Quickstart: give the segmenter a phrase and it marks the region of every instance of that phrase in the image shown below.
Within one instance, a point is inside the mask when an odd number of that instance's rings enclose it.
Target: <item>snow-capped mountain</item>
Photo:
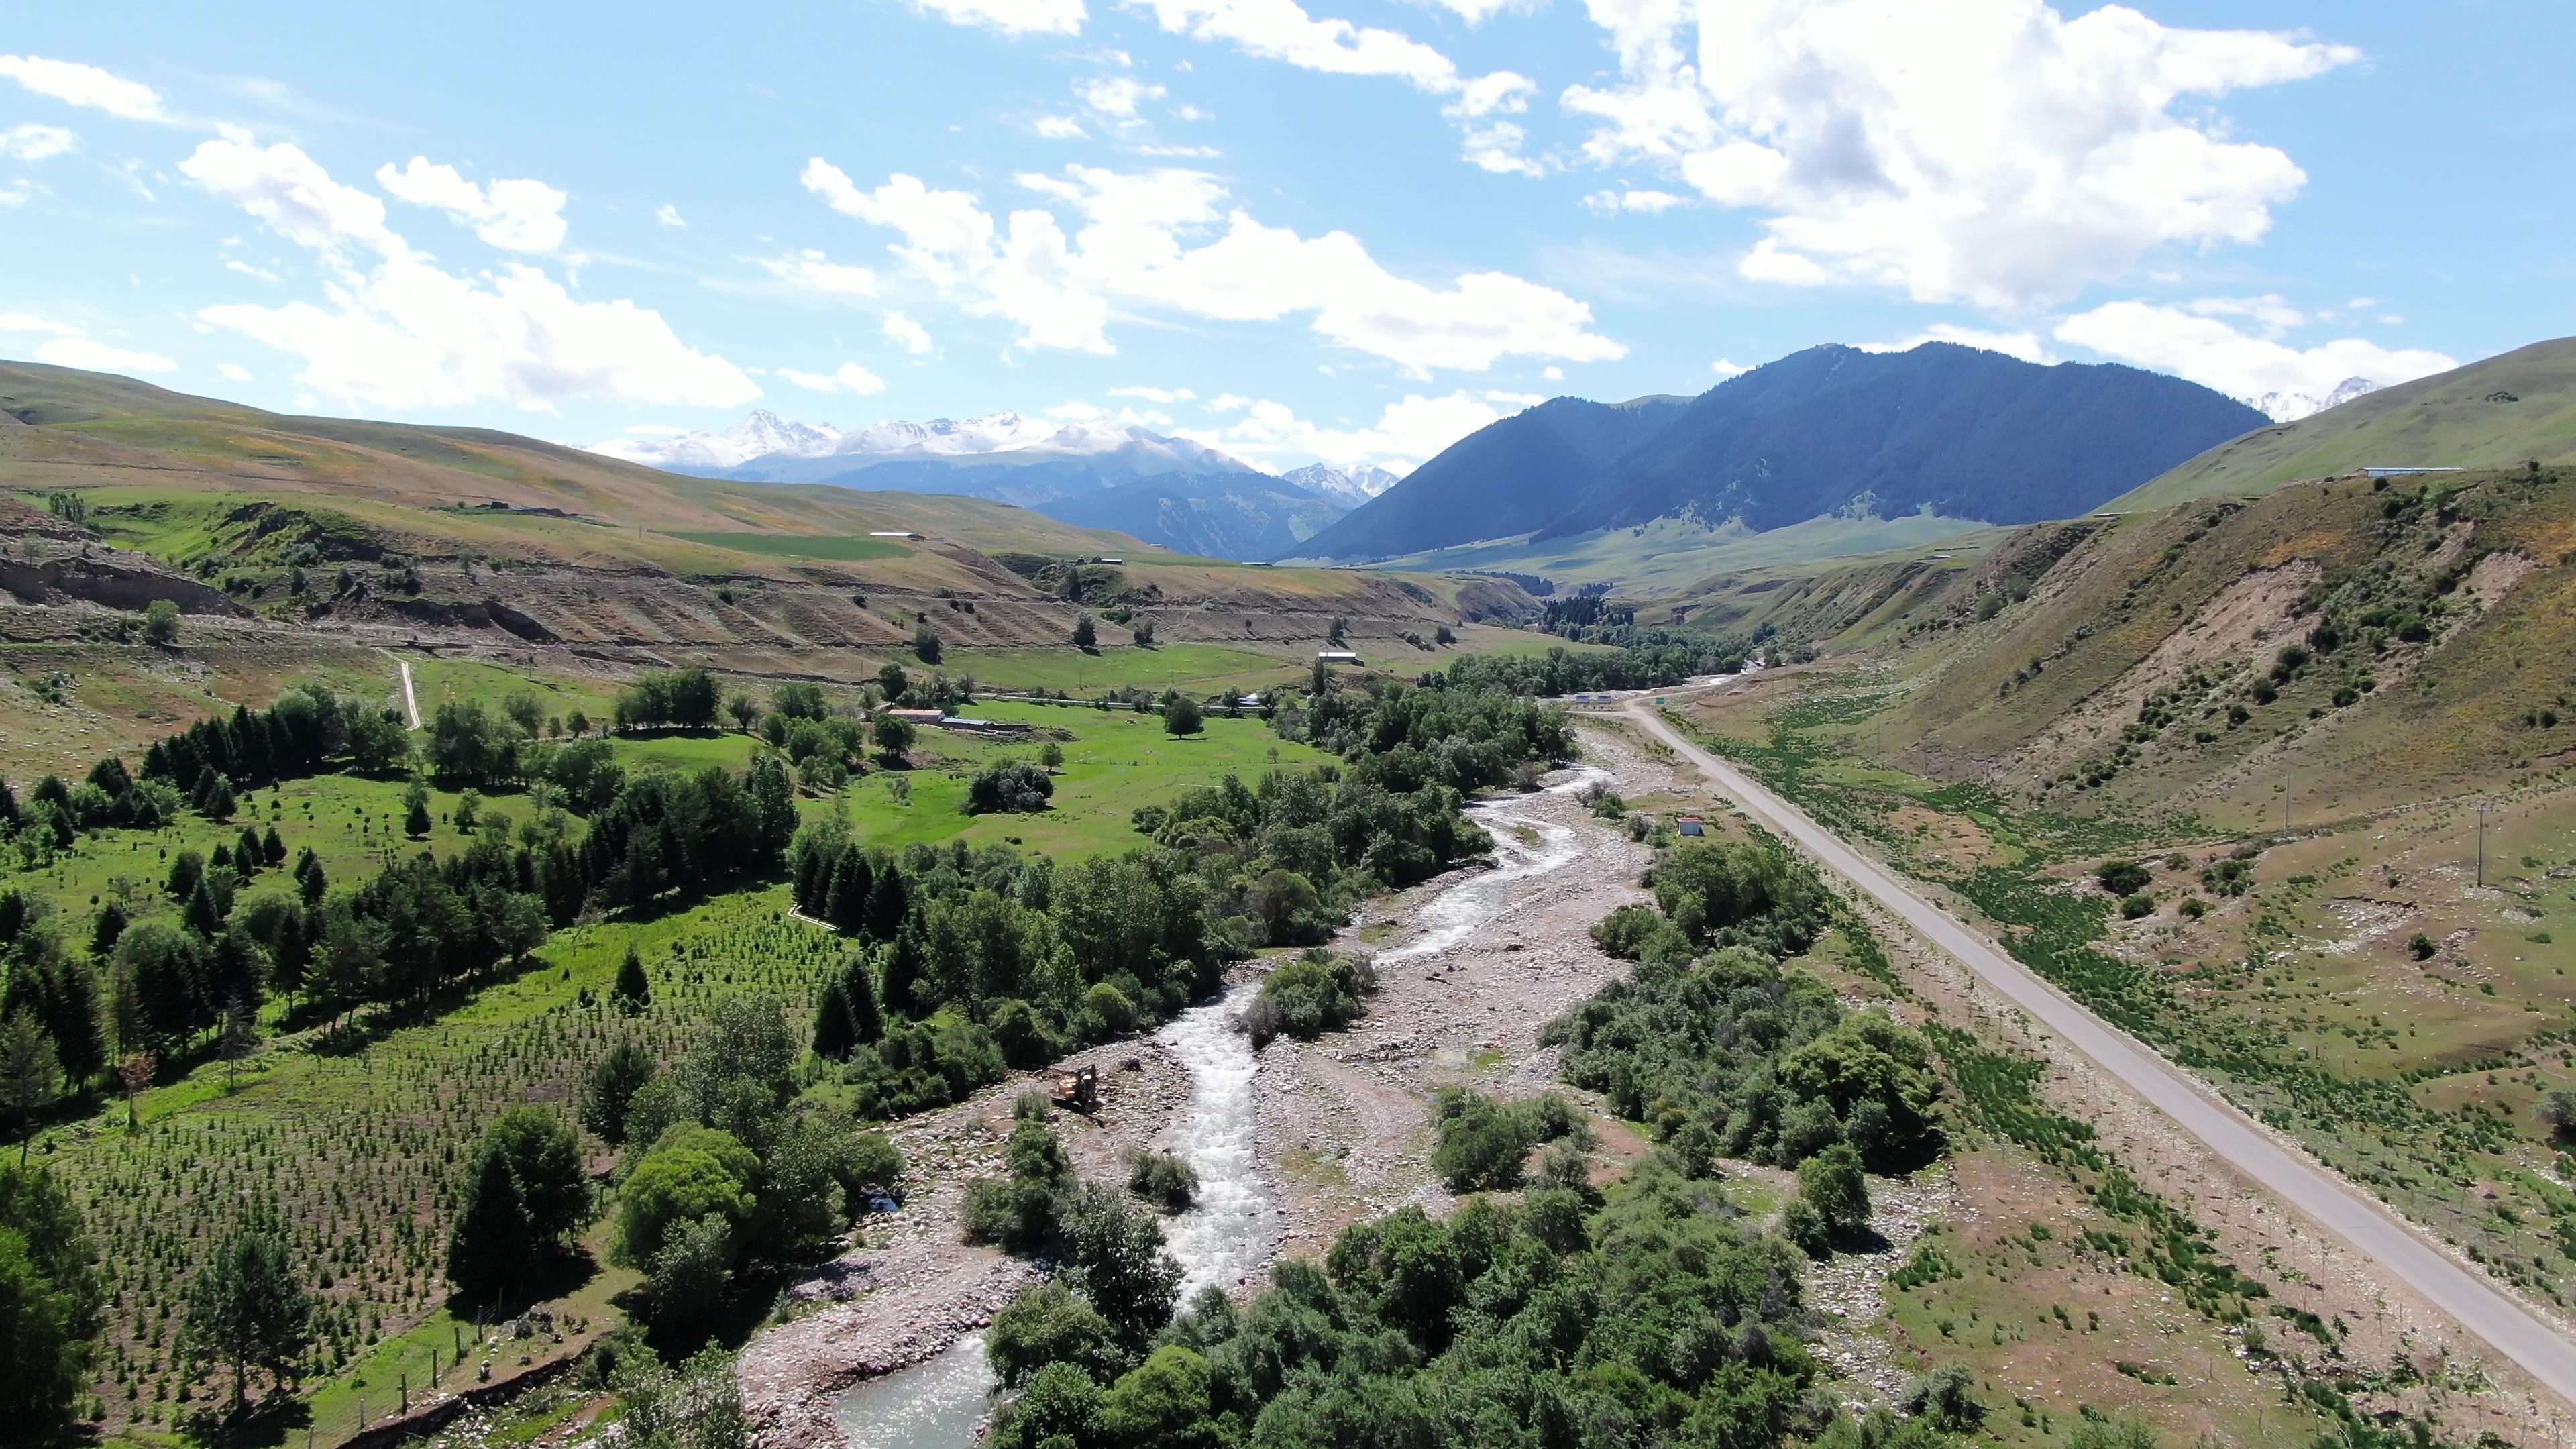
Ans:
[[[2379,385],[2366,378],[2354,376],[2346,378],[2322,398],[2308,394],[2279,391],[2239,399],[2278,422],[2291,422],[2331,408],[2377,390]]]
[[[830,452],[848,436],[835,427],[810,425],[787,420],[765,410],[755,410],[735,425],[720,431],[701,430],[666,438],[620,438],[592,445],[590,451],[672,471],[697,472],[722,471],[766,455],[817,456]]]
[[[1318,462],[1281,474],[1283,481],[1298,485],[1329,499],[1354,507],[1382,493],[1399,481],[1398,475],[1372,465],[1342,468]]]
[[[620,438],[594,445],[592,451],[667,470],[783,481],[812,481],[881,461],[979,459],[1008,454],[1017,462],[1116,455],[1131,471],[1250,472],[1238,461],[1199,444],[1101,420],[1062,423],[1006,411],[968,419],[885,420],[854,429],[789,421],[762,409],[725,430],[693,432],[663,439]]]

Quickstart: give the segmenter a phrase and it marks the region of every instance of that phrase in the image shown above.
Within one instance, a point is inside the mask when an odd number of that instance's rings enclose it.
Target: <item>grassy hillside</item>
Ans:
[[[19,543],[0,568],[0,701],[24,710],[21,728],[0,733],[0,769],[56,769],[129,745],[208,710],[263,703],[299,661],[373,696],[394,678],[382,651],[495,661],[603,696],[634,670],[695,662],[740,678],[869,679],[888,662],[933,666],[1006,688],[1249,687],[1295,676],[1337,624],[1372,662],[1408,675],[1433,662],[1427,641],[1440,628],[1523,614],[1533,601],[1507,581],[1336,569],[1269,568],[1182,555],[993,500],[683,477],[501,432],[284,416],[91,372],[0,363],[0,522]],[[165,597],[190,616],[167,648],[141,648],[139,611]],[[1068,641],[1080,613],[1097,618],[1105,651],[1078,655]],[[56,492],[76,498],[79,524],[44,512]],[[1127,647],[1143,628],[1163,649]]]
[[[2370,393],[2345,405],[2290,423],[2259,428],[2197,456],[2106,506],[2117,511],[2147,511],[2202,497],[2254,495],[2293,480],[2326,477],[2370,466],[2438,465],[2508,469],[2532,460],[2548,465],[2576,463],[2576,337],[2533,344],[2450,372]]]
[[[1662,598],[1685,592],[1715,574],[1772,567],[1790,567],[1941,542],[1989,525],[1919,513],[1898,519],[1823,517],[1759,533],[1733,522],[1715,530],[1682,518],[1661,518],[1640,526],[1590,532],[1536,543],[1527,535],[1416,553],[1382,561],[1381,567],[1400,569],[1458,569],[1531,574],[1562,583],[1606,583],[1623,598]]]

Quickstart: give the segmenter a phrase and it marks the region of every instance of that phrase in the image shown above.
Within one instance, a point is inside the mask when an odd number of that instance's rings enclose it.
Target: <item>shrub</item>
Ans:
[[[963,808],[965,813],[1034,813],[1048,809],[1054,782],[1042,766],[1023,760],[1006,760],[988,765],[973,778]]]
[[[1246,1014],[1246,1024],[1258,1045],[1281,1033],[1310,1041],[1322,1032],[1347,1025],[1365,1014],[1364,998],[1375,991],[1375,971],[1365,960],[1315,947],[1265,977],[1253,1007]]]
[[[2187,897],[2177,907],[2178,914],[2186,918],[2196,920],[2203,918],[2208,908],[2206,903],[2195,897]]]
[[[2123,918],[2132,920],[2140,919],[2152,914],[2155,909],[2155,902],[2151,897],[2142,893],[2126,896],[2120,903],[2120,912]]]
[[[167,599],[154,599],[146,609],[144,631],[146,640],[156,646],[167,646],[176,641],[181,613],[175,602]]]
[[[1548,1141],[1569,1140],[1579,1149],[1590,1140],[1578,1112],[1556,1093],[1508,1105],[1473,1090],[1454,1089],[1443,1092],[1435,1107],[1437,1141],[1433,1159],[1434,1169],[1453,1193],[1517,1188],[1523,1183],[1523,1163],[1532,1149]]]
[[[2576,1145],[2576,1091],[2562,1090],[2551,1091],[2541,1102],[2538,1113],[2540,1121],[2550,1129],[2553,1140],[2562,1146]]]
[[[2141,891],[2151,882],[2152,876],[2146,867],[2134,860],[2115,859],[2103,861],[2097,868],[2096,876],[2103,890],[2115,896],[2129,896]]]
[[[1130,1191],[1168,1212],[1176,1213],[1187,1209],[1195,1199],[1198,1183],[1196,1172],[1186,1161],[1172,1154],[1149,1152],[1138,1155],[1131,1168],[1128,1183]]]
[[[1118,1363],[1108,1321],[1058,1279],[1050,1279],[1022,1290],[994,1316],[987,1335],[987,1358],[1005,1388],[1023,1387],[1046,1365],[1059,1363],[1077,1365],[1092,1371],[1114,1370]]]
[[[2411,937],[2408,943],[2408,948],[2411,955],[2417,961],[2430,960],[2437,952],[2438,948],[2435,942],[2427,935],[2419,933]]]
[[[1196,702],[1186,696],[1175,696],[1162,710],[1163,725],[1168,735],[1183,737],[1199,734],[1203,729],[1202,713]]]
[[[1814,1209],[1833,1243],[1851,1242],[1868,1234],[1871,1204],[1859,1152],[1848,1143],[1837,1143],[1801,1162],[1798,1167],[1799,1201]]]

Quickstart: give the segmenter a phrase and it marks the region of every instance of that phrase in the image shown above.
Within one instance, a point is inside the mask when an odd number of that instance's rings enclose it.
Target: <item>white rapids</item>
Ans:
[[[851,1449],[962,1449],[976,1442],[978,1427],[988,1414],[997,1380],[987,1358],[984,1333],[967,1333],[942,1354],[914,1366],[857,1383],[833,1406],[833,1418]]]
[[[1155,1037],[1190,1072],[1193,1093],[1186,1114],[1167,1132],[1167,1144],[1198,1176],[1194,1205],[1165,1223],[1166,1246],[1184,1271],[1180,1292],[1183,1305],[1206,1286],[1233,1289],[1268,1263],[1275,1245],[1276,1205],[1256,1163],[1258,1061],[1248,1036],[1236,1025],[1234,1000],[1253,988],[1239,987],[1217,1000],[1185,1011]]]
[[[1564,868],[1585,853],[1572,828],[1531,818],[1516,809],[1526,797],[1506,797],[1469,806],[1466,813],[1487,829],[1495,843],[1498,866],[1449,886],[1417,911],[1426,929],[1409,942],[1379,954],[1375,960],[1381,967],[1448,950],[1500,916],[1513,904],[1514,886],[1519,882]],[[1546,794],[1569,794],[1596,780],[1607,780],[1608,772],[1580,764],[1560,773],[1565,777],[1543,787]],[[1523,829],[1539,837],[1534,847],[1521,837]]]

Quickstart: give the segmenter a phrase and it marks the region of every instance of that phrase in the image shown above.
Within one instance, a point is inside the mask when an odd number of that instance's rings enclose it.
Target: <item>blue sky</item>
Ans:
[[[752,407],[837,424],[1001,411],[1133,419],[1280,468],[1315,459],[1404,465],[1539,396],[1688,392],[1805,345],[1957,337],[2048,360],[2128,360],[2241,394],[2321,393],[2352,374],[2386,383],[2571,330],[2569,149],[2576,121],[2559,69],[2576,47],[2576,7],[2544,3],[2042,5],[2025,0],[1738,0],[1693,6],[1654,0],[858,0],[802,7],[449,5],[430,7],[108,4],[17,13],[0,44],[0,355],[98,367],[272,408],[495,426],[580,443],[728,424]]]

